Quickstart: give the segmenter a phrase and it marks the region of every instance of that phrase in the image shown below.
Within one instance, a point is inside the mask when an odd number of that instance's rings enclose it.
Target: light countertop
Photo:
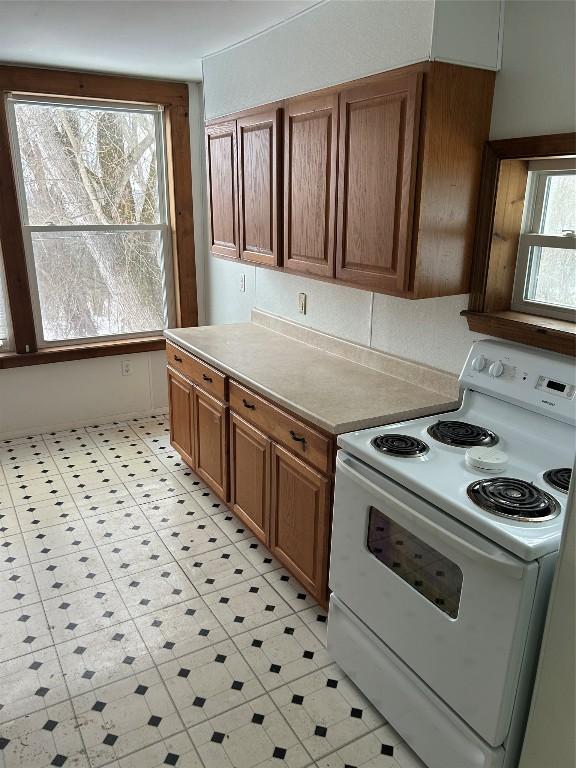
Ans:
[[[399,377],[397,363],[394,376],[316,347],[253,322],[166,330],[166,338],[264,396],[331,434],[336,434],[451,410],[458,405],[455,386],[446,386],[443,392],[421,386]]]

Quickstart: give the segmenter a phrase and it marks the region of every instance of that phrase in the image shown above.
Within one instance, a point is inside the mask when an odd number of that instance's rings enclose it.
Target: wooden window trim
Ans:
[[[161,336],[70,345],[55,348],[38,350],[32,309],[32,304],[17,196],[17,190],[10,149],[5,101],[6,93],[13,92],[56,96],[163,105],[165,126],[169,209],[175,294],[175,313],[177,327],[196,326],[198,321],[190,145],[188,88],[187,84],[118,76],[22,67],[0,66],[0,239],[4,261],[6,285],[15,352],[0,354],[0,368],[39,364],[163,348],[164,342]]]
[[[576,155],[576,132],[499,140],[487,142],[484,153],[476,232],[469,307],[461,313],[467,320],[470,330],[569,355],[576,356],[576,323],[511,311],[511,305],[518,237],[524,202],[528,159],[537,158],[571,156]]]
[[[44,348],[31,353],[21,354],[14,352],[0,353],[0,370],[10,368],[69,361],[89,358],[122,355],[160,350],[164,350],[166,345],[164,337],[156,335],[132,339],[123,339],[79,345],[66,345],[55,347]]]

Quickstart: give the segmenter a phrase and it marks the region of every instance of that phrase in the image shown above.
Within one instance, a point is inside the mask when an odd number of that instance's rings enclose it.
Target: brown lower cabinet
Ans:
[[[333,438],[323,434],[293,415],[214,370],[223,377],[219,383],[220,399],[207,392],[198,384],[186,378],[186,372],[196,370],[199,359],[172,345],[168,351],[168,376],[170,399],[171,444],[194,470],[257,537],[321,604],[326,604],[331,510]],[[171,365],[177,355],[178,373]]]
[[[329,495],[330,485],[328,479],[275,443],[272,447],[272,486],[270,516],[270,549],[281,562],[292,571],[306,589],[316,595],[323,595],[327,587],[328,545],[330,499]]]
[[[190,465],[194,465],[193,444],[193,439],[194,389],[192,385],[173,371],[168,368],[168,381],[169,399],[171,444]]]
[[[194,406],[195,416],[194,421],[195,469],[198,475],[209,484],[222,499],[227,500],[228,463],[227,458],[227,418],[228,408],[211,396],[205,393],[200,388],[195,388],[194,397]]]
[[[257,538],[265,544],[269,541],[270,475],[271,439],[231,411],[230,416],[230,463],[231,485],[230,501],[233,511],[252,531]]]

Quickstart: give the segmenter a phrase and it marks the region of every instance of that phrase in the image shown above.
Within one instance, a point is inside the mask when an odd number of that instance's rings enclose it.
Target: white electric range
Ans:
[[[576,448],[576,391],[572,361],[561,356],[491,340],[474,343],[461,375],[462,403],[458,411],[341,435],[337,462],[330,573],[331,601],[328,628],[328,647],[336,660],[430,768],[511,768],[516,765],[523,734],[552,577],[559,547],[572,465]]]

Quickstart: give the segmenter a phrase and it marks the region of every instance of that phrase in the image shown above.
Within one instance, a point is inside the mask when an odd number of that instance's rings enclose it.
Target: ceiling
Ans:
[[[24,0],[0,1],[0,63],[13,63],[184,80],[201,80],[201,57],[239,42],[316,4],[317,0],[48,0],[36,2]]]

